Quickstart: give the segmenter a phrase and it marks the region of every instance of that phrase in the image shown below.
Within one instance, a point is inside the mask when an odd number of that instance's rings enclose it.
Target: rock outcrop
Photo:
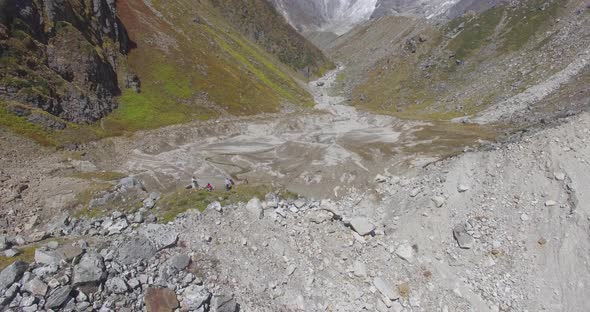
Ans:
[[[0,15],[0,51],[4,66],[0,71],[0,98],[17,101],[33,108],[39,108],[53,115],[72,122],[93,122],[105,116],[118,106],[114,98],[120,94],[117,71],[119,58],[128,51],[128,41],[125,29],[117,19],[115,0],[65,1],[44,0],[40,1],[24,0],[7,0],[0,2],[0,9],[4,14]],[[48,125],[42,120],[29,118],[30,122],[42,125],[47,128],[59,128],[59,125]]]

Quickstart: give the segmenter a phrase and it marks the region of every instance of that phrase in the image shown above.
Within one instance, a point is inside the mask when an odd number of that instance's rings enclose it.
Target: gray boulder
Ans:
[[[238,306],[233,296],[217,295],[215,295],[211,300],[210,311],[213,312],[237,312],[238,310]]]
[[[400,296],[398,290],[388,282],[384,279],[381,277],[376,277],[373,282],[373,284],[378,291],[384,296],[389,299],[393,301],[399,299]]]
[[[263,210],[261,201],[256,197],[254,197],[248,202],[246,206],[246,210],[254,217],[260,219],[264,218],[264,210]]]
[[[21,253],[18,249],[12,248],[11,248],[4,251],[4,256],[8,258],[11,258],[16,256],[20,254]]]
[[[211,299],[211,295],[209,292],[204,286],[196,285],[189,285],[184,291],[182,295],[181,308],[187,310],[194,310],[198,309]]]
[[[147,209],[152,209],[156,204],[160,197],[160,194],[156,192],[153,192],[149,194],[149,195],[143,202],[143,207]]]
[[[361,217],[354,217],[350,222],[350,223],[352,227],[359,235],[363,236],[368,235],[374,232],[375,228],[375,225],[368,220],[367,218]]]
[[[132,264],[140,260],[147,260],[154,256],[160,250],[167,248],[176,244],[178,237],[178,233],[168,226],[159,224],[148,224],[138,230],[139,234],[128,239],[117,249],[117,258],[120,263],[128,265]]]
[[[61,254],[55,251],[46,250],[42,249],[36,249],[34,258],[36,263],[46,265],[59,265],[63,257]]]
[[[277,208],[279,204],[280,200],[278,195],[275,193],[270,193],[265,196],[266,206],[269,208]]]
[[[120,219],[119,219],[115,222],[108,228],[108,235],[119,234],[129,226],[129,224],[126,218],[122,218]]]
[[[10,265],[0,272],[0,290],[6,289],[14,283],[20,279],[23,274],[28,268],[28,263],[21,261],[16,261]]]
[[[460,248],[465,249],[471,249],[473,246],[474,242],[474,238],[470,235],[467,232],[467,228],[466,230],[465,224],[460,224],[456,226],[455,226],[453,230],[453,235],[458,244]]]
[[[57,289],[49,295],[49,296],[46,301],[45,306],[47,308],[51,309],[55,309],[60,307],[64,305],[70,298],[70,294],[72,291],[72,286],[66,286]]]
[[[154,244],[146,237],[142,235],[132,237],[127,240],[118,248],[117,253],[117,260],[122,264],[129,265],[141,260],[148,260],[156,254],[157,250]]]
[[[142,184],[136,177],[130,176],[122,179],[121,179],[117,185],[117,189],[120,191],[126,191],[132,189],[139,189],[143,190],[144,188]]]
[[[207,210],[214,210],[220,212],[223,210],[222,207],[221,203],[218,201],[214,201],[207,206]]]
[[[117,294],[122,294],[126,293],[129,289],[129,288],[127,284],[122,278],[118,277],[114,277],[114,278],[107,280],[105,284],[106,288],[111,292]]]
[[[185,254],[178,254],[171,258],[168,262],[168,266],[171,272],[178,272],[183,270],[188,267],[189,263],[190,265],[190,260],[191,260],[189,256]]]
[[[77,286],[93,284],[93,285],[98,284],[103,281],[106,277],[105,267],[103,257],[96,253],[88,253],[83,256],[78,264],[74,267],[73,272],[73,276],[72,281],[73,285]]]
[[[157,251],[170,247],[176,244],[178,237],[177,232],[170,227],[165,225],[159,224],[149,224],[140,229],[139,233],[144,236],[153,243]]]
[[[44,297],[46,294],[48,289],[48,285],[42,281],[42,280],[37,277],[36,277],[24,284],[24,290],[30,293],[35,296],[39,296]]]

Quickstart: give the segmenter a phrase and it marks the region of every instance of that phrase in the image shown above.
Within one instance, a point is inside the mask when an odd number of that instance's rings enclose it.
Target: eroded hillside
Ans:
[[[125,132],[229,115],[237,116],[279,111],[284,108],[297,109],[311,107],[313,99],[297,80],[319,75],[333,66],[320,51],[295,32],[271,6],[261,1],[241,2],[239,9],[229,1],[179,1],[169,2],[132,0],[128,1],[85,1],[69,0],[60,5],[49,1],[2,1],[2,66],[0,71],[2,90],[2,125],[44,143],[61,145]],[[245,12],[259,12],[257,16],[247,13],[248,19],[241,18]]]
[[[542,109],[565,114],[577,111],[588,105],[587,101],[581,100],[574,101],[565,108],[559,100],[547,101],[546,97],[564,88],[587,94],[588,90],[584,86],[588,79],[587,60],[588,46],[589,9],[580,1],[548,1],[526,0],[511,5],[502,4],[478,14],[465,14],[449,22],[434,22],[427,23],[408,17],[388,17],[380,19],[349,34],[347,38],[333,44],[333,54],[350,66],[349,71],[344,73],[341,80],[353,86],[352,101],[358,107],[411,119],[441,119],[445,120],[477,114],[496,104],[505,102],[522,93],[530,92],[530,88],[543,95],[525,103],[524,108],[537,102],[544,104],[531,109]],[[359,66],[357,61],[361,53],[371,53],[374,57]],[[556,79],[559,83],[545,83]],[[354,83],[364,79],[359,77],[367,77],[359,84]],[[363,47],[360,51],[353,47]]]

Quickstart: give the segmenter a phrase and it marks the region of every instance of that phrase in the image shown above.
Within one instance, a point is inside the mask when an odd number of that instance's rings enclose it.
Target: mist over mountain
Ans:
[[[481,11],[501,2],[501,0],[384,0],[323,0],[319,1],[311,0],[271,0],[276,8],[287,20],[291,25],[301,32],[305,33],[316,32],[329,32],[341,35],[349,31],[356,25],[365,21],[386,16],[398,15],[423,17],[429,19],[439,16],[455,17],[469,10]]]
[[[417,15],[427,17],[425,18],[430,18],[441,15],[458,2],[460,0],[378,0],[376,7],[371,17],[374,18],[391,15]]]
[[[276,7],[295,28],[302,32],[317,31],[332,32],[340,35],[345,33],[358,23],[369,19],[373,13],[377,4],[378,0],[323,0],[319,1],[311,0],[272,0]]]

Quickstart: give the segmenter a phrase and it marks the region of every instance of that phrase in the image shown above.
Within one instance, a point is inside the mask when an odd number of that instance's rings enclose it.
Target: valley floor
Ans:
[[[115,138],[89,145],[85,153],[48,151],[3,132],[1,167],[3,228],[11,238],[7,244],[23,252],[22,259],[27,260],[25,250],[47,244],[47,235],[67,246],[74,242],[90,255],[96,250],[104,258],[107,287],[92,297],[74,301],[67,292],[63,305],[71,307],[140,310],[148,300],[147,288],[169,287],[185,310],[224,311],[213,307],[224,298],[232,298],[246,311],[585,311],[590,304],[586,291],[590,283],[590,195],[586,189],[590,182],[590,113],[564,119],[562,123],[487,150],[472,150],[443,160],[436,149],[412,150],[418,132],[433,125],[373,116],[341,104],[341,99],[329,97],[317,82],[312,83],[320,112],[282,117],[267,116],[247,120],[213,122],[196,127],[178,126],[125,138]],[[153,215],[162,208],[163,199],[148,192],[174,190],[188,184],[191,174],[218,183],[226,175],[269,183],[274,181],[324,200],[304,198],[280,200],[273,195],[243,203],[214,203],[202,212],[192,208],[166,225],[155,225]],[[120,178],[114,171],[135,175],[147,188],[139,192],[156,204],[145,204],[139,211],[101,216],[67,217],[69,204],[84,201],[85,191],[112,186],[101,182]],[[49,269],[37,272],[48,282],[63,272],[72,278],[71,264],[60,264],[57,272],[35,254],[36,267]],[[117,183],[113,197],[138,187],[134,179]],[[53,294],[68,287],[69,280],[51,285]],[[441,135],[421,145],[453,142]],[[179,257],[192,264],[174,270]],[[1,302],[23,301],[24,292]],[[48,305],[48,298],[38,301],[34,307]],[[346,172],[359,173],[348,181]],[[368,156],[354,153],[369,150]],[[84,269],[74,263],[73,271]],[[423,160],[412,164],[414,156]]]

